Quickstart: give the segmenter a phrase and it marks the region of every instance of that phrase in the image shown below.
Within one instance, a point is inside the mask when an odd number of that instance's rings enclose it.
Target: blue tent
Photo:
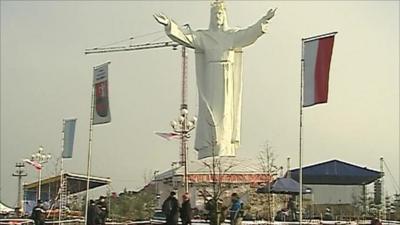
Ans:
[[[329,161],[309,166],[303,167],[303,184],[316,184],[339,185],[365,185],[373,182],[383,176],[381,172],[362,167],[345,162],[337,160],[331,160]],[[299,169],[295,169],[290,171],[291,177],[297,181],[299,181]]]
[[[300,192],[300,184],[292,178],[287,178],[283,177],[281,178],[277,178],[271,185],[270,190],[268,190],[268,185],[262,187],[257,189],[256,193],[267,193],[288,194],[299,194]],[[306,194],[311,193],[311,189],[303,186],[303,193]]]

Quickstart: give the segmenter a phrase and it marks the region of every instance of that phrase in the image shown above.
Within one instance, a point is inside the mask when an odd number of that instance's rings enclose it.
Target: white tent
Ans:
[[[4,204],[0,202],[0,213],[6,213],[14,211],[14,209],[9,207]]]

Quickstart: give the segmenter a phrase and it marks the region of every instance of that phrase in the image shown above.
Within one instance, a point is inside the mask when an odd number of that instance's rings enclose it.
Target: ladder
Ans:
[[[47,218],[51,217],[50,216],[51,211],[56,207],[56,204],[55,204],[58,200],[59,212],[59,221],[66,216],[65,212],[68,198],[67,185],[67,178],[63,179],[63,175],[61,175],[60,182],[60,184],[57,195],[55,199],[55,201],[51,206],[46,217]]]
[[[59,200],[59,219],[61,222],[61,219],[65,218],[66,214],[66,209],[68,198],[67,178],[63,176],[61,176],[60,185],[58,194]]]

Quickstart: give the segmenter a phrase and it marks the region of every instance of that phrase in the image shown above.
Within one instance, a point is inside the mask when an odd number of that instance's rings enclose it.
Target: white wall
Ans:
[[[359,198],[362,194],[362,186],[351,185],[347,186],[337,185],[306,185],[311,188],[312,188],[313,194],[314,203],[317,204],[351,204],[354,202],[354,198]]]

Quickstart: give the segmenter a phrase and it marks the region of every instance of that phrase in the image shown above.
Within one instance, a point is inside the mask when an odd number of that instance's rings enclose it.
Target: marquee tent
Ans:
[[[270,190],[268,190],[268,185],[262,187],[257,189],[257,193],[266,193],[287,194],[299,194],[300,192],[300,185],[297,181],[293,180],[295,179],[282,177],[275,180],[274,180],[270,187]],[[304,186],[303,187],[303,193],[305,194],[309,194],[311,193],[311,189]]]
[[[324,162],[318,164],[307,166],[302,168],[303,176],[303,183],[306,184],[341,185],[366,185],[371,183],[383,176],[382,172],[370,169],[338,160],[332,160]],[[299,181],[299,169],[294,169],[290,171],[291,177],[297,181]]]

